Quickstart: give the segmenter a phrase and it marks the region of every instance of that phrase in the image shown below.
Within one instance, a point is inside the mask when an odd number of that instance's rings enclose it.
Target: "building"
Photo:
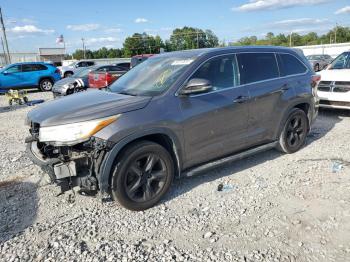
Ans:
[[[65,49],[63,48],[39,48],[37,53],[35,52],[14,52],[10,53],[11,61],[11,63],[26,62],[36,62],[40,61],[45,62],[51,62],[58,66],[59,65],[61,65],[65,55]],[[1,53],[0,56],[0,65],[2,66],[6,65],[5,62],[5,58],[3,53]]]

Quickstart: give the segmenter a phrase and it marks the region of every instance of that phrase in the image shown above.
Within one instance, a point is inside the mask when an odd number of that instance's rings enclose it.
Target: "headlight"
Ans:
[[[74,144],[88,140],[92,136],[100,130],[114,122],[118,119],[120,115],[115,115],[117,116],[113,116],[105,118],[88,121],[75,123],[56,126],[45,127],[41,127],[39,131],[39,142],[52,142],[66,144]]]

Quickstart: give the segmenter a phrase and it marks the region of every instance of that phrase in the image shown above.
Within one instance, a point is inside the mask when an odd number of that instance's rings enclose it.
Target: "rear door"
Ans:
[[[240,71],[241,84],[244,84],[250,95],[251,99],[249,102],[249,115],[247,137],[248,146],[252,146],[268,142],[273,139],[273,135],[276,127],[279,123],[277,123],[278,116],[282,106],[284,93],[288,91],[289,87],[285,80],[280,78],[276,55],[271,52],[258,52],[256,53],[243,53],[237,54],[237,58]]]
[[[41,73],[48,69],[47,68],[47,67],[43,65],[37,64],[23,64],[22,67],[23,77],[27,86],[36,86],[39,84],[39,80],[41,76]]]
[[[206,62],[194,73],[190,79],[195,78],[203,78],[209,80],[214,88],[211,91],[206,93],[180,97],[180,105],[184,118],[183,127],[185,140],[186,158],[186,166],[191,166],[218,158],[240,150],[245,147],[247,126],[248,110],[247,102],[249,94],[246,88],[239,85],[239,79],[235,55],[225,55],[213,58]]]

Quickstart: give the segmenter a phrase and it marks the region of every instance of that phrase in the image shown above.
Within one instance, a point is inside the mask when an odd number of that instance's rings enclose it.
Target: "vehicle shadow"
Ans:
[[[28,227],[32,225],[36,218],[38,206],[37,184],[29,182],[22,182],[21,179],[14,179],[0,182],[0,244],[3,243],[24,231]]]
[[[192,177],[183,177],[175,180],[169,194],[166,197],[162,202],[166,202],[170,200],[181,196],[201,184],[211,182],[233,174],[253,167],[270,160],[273,160],[283,155],[282,153],[274,149],[272,149],[246,158],[241,160],[234,161],[199,173]],[[311,131],[308,136],[306,141],[305,148],[323,137],[334,128],[337,123],[341,122],[343,117],[350,117],[350,111],[321,110],[316,121],[313,126]]]
[[[0,114],[3,113],[5,113],[18,110],[19,109],[21,109],[28,106],[26,105],[11,105],[13,106],[8,106],[0,107]]]

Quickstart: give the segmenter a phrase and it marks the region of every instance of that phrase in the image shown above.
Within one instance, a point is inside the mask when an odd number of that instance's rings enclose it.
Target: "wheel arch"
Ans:
[[[108,151],[101,164],[100,172],[97,176],[101,192],[109,192],[112,172],[115,162],[118,157],[126,147],[133,143],[144,140],[154,142],[159,144],[165,148],[170,154],[173,159],[175,166],[175,174],[180,177],[182,162],[181,147],[180,142],[176,135],[170,130],[160,128],[162,129],[155,129],[131,135],[123,139],[114,145],[110,151]]]
[[[307,117],[308,121],[308,132],[310,129],[310,125],[312,117],[312,113],[310,109],[311,109],[311,105],[309,101],[305,100],[298,100],[300,101],[296,101],[293,103],[286,109],[280,122],[278,130],[275,135],[275,136],[277,140],[279,136],[282,131],[283,128],[285,123],[291,112],[295,107],[304,111]]]
[[[42,76],[39,78],[38,85],[39,86],[40,86],[40,82],[43,80],[47,79],[51,80],[54,85],[54,83],[55,81],[53,77],[49,76]]]

